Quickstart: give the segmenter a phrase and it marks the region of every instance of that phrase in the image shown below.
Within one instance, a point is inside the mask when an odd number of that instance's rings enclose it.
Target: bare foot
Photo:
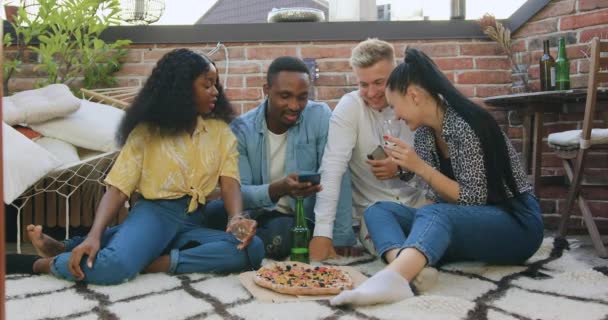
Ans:
[[[37,252],[38,255],[42,257],[53,257],[65,251],[65,246],[63,243],[56,240],[42,233],[42,226],[38,225],[35,226],[31,224],[27,226],[27,233],[29,238]]]

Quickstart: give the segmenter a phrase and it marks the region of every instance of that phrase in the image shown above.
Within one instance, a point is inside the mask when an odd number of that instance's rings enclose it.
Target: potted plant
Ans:
[[[526,92],[530,91],[529,84],[529,77],[528,73],[529,61],[525,61],[527,57],[522,57],[522,55],[514,53],[511,47],[511,33],[509,29],[499,22],[496,19],[492,14],[486,13],[477,21],[483,31],[488,37],[496,42],[506,54],[510,62],[511,66],[512,75],[514,79],[512,88],[514,92],[522,91]]]
[[[118,16],[120,9],[120,2],[116,0],[74,0],[59,2],[59,0],[38,0],[37,4],[40,8],[35,16],[28,14],[23,7],[18,8],[18,13],[15,17],[15,22],[10,24],[14,30],[13,34],[7,33],[3,39],[5,47],[16,47],[16,53],[9,56],[5,53],[3,69],[4,96],[8,93],[8,86],[10,77],[19,72],[22,65],[25,51],[29,50],[36,54],[38,63],[34,67],[34,71],[38,72],[47,77],[36,84],[39,86],[56,83],[68,84],[80,77],[85,77],[87,87],[93,87],[101,85],[110,85],[114,82],[113,74],[122,66],[122,59],[126,54],[126,46],[130,44],[130,40],[118,40],[112,43],[107,43],[100,38],[101,33],[110,26],[121,24]],[[32,44],[33,39],[37,40],[37,45]]]

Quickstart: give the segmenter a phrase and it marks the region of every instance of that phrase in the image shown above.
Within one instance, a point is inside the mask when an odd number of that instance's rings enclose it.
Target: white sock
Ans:
[[[384,269],[367,280],[358,287],[352,290],[345,291],[330,300],[330,304],[335,306],[344,304],[361,305],[369,305],[381,303],[390,303],[402,300],[414,296],[407,280],[398,273],[388,269]]]

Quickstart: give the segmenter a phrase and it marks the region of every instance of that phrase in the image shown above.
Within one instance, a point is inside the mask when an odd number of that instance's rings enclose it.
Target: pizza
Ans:
[[[281,293],[293,295],[332,295],[337,294],[347,289],[352,289],[353,285],[353,281],[349,274],[337,267],[323,266],[312,266],[307,264],[290,262],[277,262],[261,267],[254,276],[254,282],[260,286]]]

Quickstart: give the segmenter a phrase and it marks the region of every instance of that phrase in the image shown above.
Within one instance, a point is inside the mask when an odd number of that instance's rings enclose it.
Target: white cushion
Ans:
[[[60,161],[62,166],[73,163],[76,163],[80,161],[80,158],[77,150],[75,146],[65,141],[49,137],[41,137],[34,142],[41,146],[52,154]]]
[[[5,204],[12,203],[15,199],[41,178],[60,165],[60,161],[49,152],[21,134],[10,126],[2,122],[3,140],[4,199]]]
[[[548,136],[548,143],[552,145],[562,146],[567,147],[569,146],[574,147],[578,147],[580,144],[580,139],[582,134],[582,130],[572,130],[555,133],[553,133]],[[592,129],[591,136],[591,145],[596,144],[608,144],[608,129],[599,129],[595,128],[597,129]]]
[[[78,110],[80,104],[80,100],[74,96],[66,85],[62,84],[52,84],[45,87],[37,89],[24,91],[17,93],[10,97],[13,103],[24,115],[23,122],[27,124],[33,124],[42,122],[56,118],[68,115]]]
[[[8,125],[13,126],[19,124],[25,123],[25,119],[26,119],[24,111],[17,108],[12,101],[11,97],[2,97],[2,113],[3,121],[7,123]]]
[[[75,112],[66,117],[56,119],[42,123],[31,125],[31,128],[45,136],[60,139],[76,146],[93,150],[107,152],[119,149],[115,141],[115,136],[119,125],[124,115],[124,111],[108,105],[92,102],[85,100],[81,100],[81,107]]]

